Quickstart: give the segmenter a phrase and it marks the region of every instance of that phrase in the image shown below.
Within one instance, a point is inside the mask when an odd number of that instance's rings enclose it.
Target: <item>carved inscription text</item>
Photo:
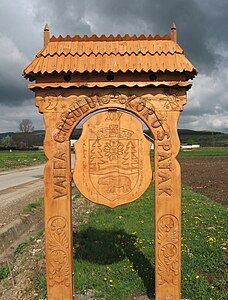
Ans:
[[[136,95],[129,96],[122,94],[107,94],[101,96],[97,95],[89,97],[85,97],[81,98],[77,97],[75,103],[74,101],[66,112],[62,114],[60,121],[58,122],[56,131],[54,135],[54,139],[60,143],[68,139],[76,123],[78,123],[83,117],[87,115],[91,112],[95,110],[107,107],[113,106],[122,108],[130,110],[136,113],[136,115],[140,116],[146,121],[148,121],[149,125],[154,128],[157,128],[161,126],[163,116],[159,115],[155,111],[154,107],[151,103],[147,102],[145,98],[134,96]]]
[[[54,189],[54,193],[53,195],[54,199],[57,199],[63,196],[65,196],[67,195],[67,191],[66,168],[66,153],[62,153],[58,152],[53,156],[53,177]]]
[[[158,194],[159,196],[163,196],[170,197],[172,194],[172,186],[171,182],[172,174],[172,162],[171,141],[170,136],[167,128],[166,131],[160,130],[157,131],[157,146],[158,144],[156,156],[157,154],[158,175]]]

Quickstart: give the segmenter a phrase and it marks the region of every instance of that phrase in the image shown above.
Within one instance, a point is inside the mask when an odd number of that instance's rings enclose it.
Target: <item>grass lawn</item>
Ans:
[[[228,147],[204,147],[196,149],[190,150],[180,150],[179,157],[191,157],[208,156],[228,156]]]
[[[117,300],[124,300],[131,299],[136,295],[147,294],[154,295],[154,210],[151,198],[151,187],[140,200],[124,206],[113,209],[100,206],[92,213],[88,224],[80,225],[74,236],[75,257],[74,255],[75,288],[83,293],[89,290],[94,291],[96,299]],[[227,211],[221,206],[207,198],[184,188],[182,197],[183,227],[182,250],[182,298],[202,300],[217,300],[228,299],[228,292],[225,288],[227,280],[227,272],[225,262],[225,256],[227,249],[226,238],[228,219]]]
[[[15,151],[11,152],[7,151],[0,151],[0,169],[1,171],[16,168],[30,166],[40,164],[45,162],[46,158],[43,151]]]

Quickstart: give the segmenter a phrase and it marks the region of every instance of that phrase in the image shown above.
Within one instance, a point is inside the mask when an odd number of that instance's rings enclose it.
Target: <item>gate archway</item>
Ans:
[[[48,161],[45,167],[44,179],[45,183],[45,237],[46,267],[48,299],[73,299],[73,283],[71,201],[71,186],[72,176],[70,166],[70,137],[76,125],[84,118],[97,111],[105,109],[119,109],[130,112],[143,120],[154,136],[155,148],[155,259],[156,299],[160,300],[167,299],[172,300],[180,299],[181,261],[181,199],[180,168],[176,159],[180,145],[177,130],[177,126],[179,115],[186,103],[186,94],[191,85],[190,81],[196,74],[196,70],[185,56],[181,48],[176,41],[176,29],[173,24],[170,36],[123,36],[61,37],[50,37],[48,26],[44,30],[44,48],[24,71],[24,76],[35,82],[29,84],[29,88],[35,92],[36,104],[43,116],[46,130],[44,148]]]

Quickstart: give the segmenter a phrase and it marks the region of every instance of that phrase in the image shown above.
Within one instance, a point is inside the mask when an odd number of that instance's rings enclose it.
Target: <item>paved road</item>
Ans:
[[[0,172],[0,195],[2,191],[9,188],[13,188],[17,186],[29,183],[36,182],[39,180],[43,179],[44,165],[37,165],[39,166],[34,166],[26,168],[18,169],[13,170],[9,171]],[[71,154],[71,166],[72,170],[74,168],[75,156],[74,154]]]
[[[35,166],[27,168],[20,169],[8,171],[9,172],[0,172],[0,195],[3,190],[11,188],[28,183],[37,182],[37,181],[42,179],[43,177],[43,173],[44,165],[38,165],[40,166]]]
[[[43,181],[43,177],[44,165],[35,166],[8,171],[0,172],[0,228],[13,220],[19,214],[23,211],[23,210],[29,203],[36,202],[38,198],[43,197],[43,188],[44,186]],[[74,166],[75,156],[76,155],[72,154],[72,169]]]
[[[22,213],[24,208],[30,203],[36,202],[39,198],[43,196],[43,173],[44,165],[36,166],[4,172],[0,172],[0,227],[4,226],[14,220],[18,215],[18,214]]]

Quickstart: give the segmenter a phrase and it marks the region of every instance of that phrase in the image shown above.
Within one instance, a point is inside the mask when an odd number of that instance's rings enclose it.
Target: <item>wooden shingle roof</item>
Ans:
[[[47,74],[64,72],[69,73],[80,72],[78,73],[91,72],[106,72],[110,71],[115,72],[160,72],[188,72],[190,79],[196,75],[196,69],[186,57],[182,48],[174,41],[168,35],[164,36],[131,36],[127,35],[123,36],[99,36],[94,35],[90,37],[86,36],[82,37],[78,36],[52,37],[44,48],[40,51],[29,65],[25,69],[23,75],[27,78],[33,78],[38,74]]]

